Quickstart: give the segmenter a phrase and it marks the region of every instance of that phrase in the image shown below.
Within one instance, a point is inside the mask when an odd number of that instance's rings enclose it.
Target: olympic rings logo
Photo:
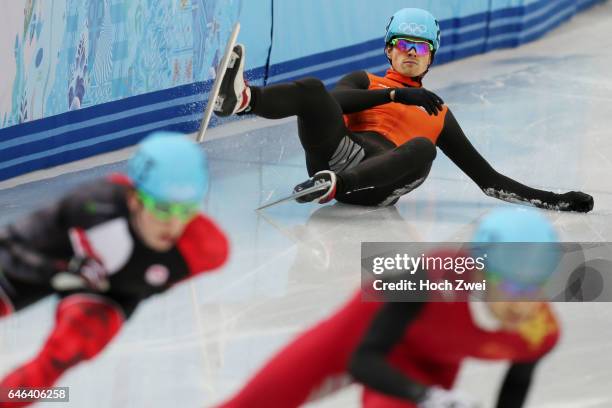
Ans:
[[[407,23],[408,22],[403,22],[398,26],[399,31],[405,33],[403,34],[421,35],[427,32],[427,28],[425,25],[419,24],[413,22]]]

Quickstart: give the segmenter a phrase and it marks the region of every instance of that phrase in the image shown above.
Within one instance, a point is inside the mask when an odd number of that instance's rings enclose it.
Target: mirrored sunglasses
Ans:
[[[391,45],[396,48],[400,51],[404,52],[408,52],[413,48],[418,56],[424,56],[429,54],[433,50],[433,46],[429,42],[425,41],[412,40],[400,38],[396,38],[391,41]]]

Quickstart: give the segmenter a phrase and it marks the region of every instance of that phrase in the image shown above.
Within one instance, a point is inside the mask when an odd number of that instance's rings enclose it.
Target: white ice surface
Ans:
[[[249,120],[212,130],[216,138],[204,144],[211,161],[211,189],[204,207],[229,234],[232,244],[232,257],[225,269],[198,279],[144,303],[113,344],[96,360],[81,366],[62,378],[59,385],[70,386],[70,404],[39,404],[50,407],[207,407],[234,392],[279,348],[311,324],[330,314],[359,284],[360,241],[457,241],[467,239],[477,219],[493,208],[507,204],[487,197],[440,152],[427,182],[390,209],[372,209],[334,205],[322,206],[287,203],[259,214],[252,209],[284,195],[307,177],[294,121],[273,122]],[[594,195],[596,209],[588,215],[546,212],[566,241],[612,241],[612,3],[594,8],[544,38],[518,49],[505,50],[433,68],[425,85],[440,94],[455,113],[474,146],[500,171],[530,185],[557,191],[582,190]],[[528,406],[548,408],[579,408],[612,407],[612,313],[609,303],[590,304],[555,304],[563,326],[563,339],[539,369]],[[48,299],[0,323],[0,376],[35,354],[52,324],[55,299]],[[124,167],[122,161],[0,190],[0,225],[49,202],[78,183]],[[491,406],[504,365],[468,361],[457,386]],[[359,395],[355,386],[313,407],[356,407]],[[76,168],[91,168],[91,161]],[[55,175],[54,170],[38,174]]]

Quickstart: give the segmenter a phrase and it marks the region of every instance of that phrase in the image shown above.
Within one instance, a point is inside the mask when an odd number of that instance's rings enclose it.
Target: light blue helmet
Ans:
[[[385,44],[388,44],[393,38],[400,37],[408,37],[422,39],[429,41],[433,46],[434,53],[439,49],[440,43],[440,26],[438,22],[432,14],[425,10],[416,8],[405,8],[396,12],[391,18],[387,26],[385,38]]]
[[[476,228],[472,241],[472,255],[485,258],[485,272],[488,277],[505,284],[518,290],[530,290],[544,285],[556,269],[561,258],[561,251],[556,231],[548,219],[538,212],[530,209],[506,208],[494,210],[482,219]]]
[[[147,136],[139,145],[133,156],[129,159],[127,175],[132,181],[136,189],[149,195],[156,200],[166,203],[201,203],[208,188],[208,172],[206,156],[196,143],[179,133],[160,131]]]

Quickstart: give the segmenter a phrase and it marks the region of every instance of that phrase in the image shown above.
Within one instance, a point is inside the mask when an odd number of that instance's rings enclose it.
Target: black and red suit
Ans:
[[[176,244],[167,252],[158,252],[148,248],[131,225],[126,196],[132,187],[128,179],[120,174],[82,185],[53,205],[35,212],[0,231],[0,317],[16,312],[50,295],[59,295],[54,328],[38,354],[32,359],[8,374],[0,383],[1,390],[29,387],[43,388],[51,386],[67,369],[98,354],[109,343],[142,300],[167,290],[177,283],[221,266],[228,257],[228,241],[224,233],[206,216],[199,214],[189,222]],[[105,290],[94,290],[90,285],[70,286],[60,282],[71,261],[84,254],[97,260],[105,269]],[[21,406],[11,402],[10,407]]]

